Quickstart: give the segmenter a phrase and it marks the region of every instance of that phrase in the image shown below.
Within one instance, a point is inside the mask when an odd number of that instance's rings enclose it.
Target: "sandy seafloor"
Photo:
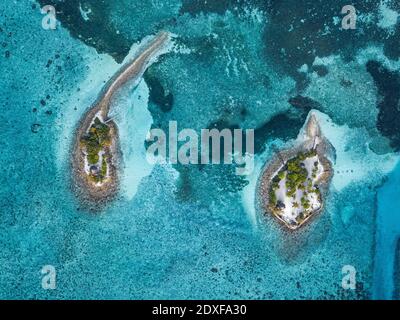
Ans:
[[[0,206],[0,298],[17,299],[217,299],[398,299],[400,256],[396,249],[400,233],[400,162],[400,117],[399,4],[395,1],[355,1],[360,13],[356,31],[340,31],[341,8],[333,1],[207,1],[172,0],[166,1],[52,1],[60,11],[60,21],[56,30],[42,30],[39,3],[27,0],[8,0],[0,2],[0,141],[1,145]],[[176,45],[146,72],[145,77],[134,90],[125,90],[112,108],[120,131],[123,160],[121,191],[116,200],[98,212],[86,212],[70,188],[69,149],[75,124],[94,99],[102,85],[135,50],[139,41],[161,29],[174,32]],[[324,212],[298,232],[288,232],[271,217],[264,217],[253,207],[256,181],[264,162],[273,157],[274,147],[287,147],[293,143],[310,109],[315,109],[323,132],[335,149],[334,175]],[[144,158],[146,133],[150,127],[167,128],[169,120],[177,120],[179,128],[256,128],[256,171],[247,178],[236,177],[232,166],[197,166],[149,165]],[[57,286],[54,291],[41,288],[41,267],[51,264],[57,269]],[[353,265],[357,271],[357,290],[344,290],[341,286],[343,265]],[[79,14],[79,4],[87,13],[88,22]]]

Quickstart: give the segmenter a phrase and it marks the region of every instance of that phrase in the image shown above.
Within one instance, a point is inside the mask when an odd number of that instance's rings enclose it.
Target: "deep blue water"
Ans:
[[[356,30],[340,30],[342,4],[335,1],[209,1],[196,0],[140,1],[51,1],[8,0],[0,2],[0,133],[2,173],[0,177],[0,298],[23,299],[84,299],[109,298],[158,299],[215,298],[238,299],[398,299],[399,285],[394,277],[400,265],[395,251],[400,233],[398,202],[399,194],[400,100],[399,4],[395,1],[354,1],[359,14]],[[179,128],[256,128],[256,163],[259,167],[273,155],[274,147],[290,144],[302,126],[310,109],[318,110],[322,130],[336,150],[335,172],[324,212],[297,233],[288,233],[275,221],[254,210],[254,183],[259,171],[247,178],[238,177],[231,166],[147,166],[140,154],[145,144],[143,134],[149,127],[167,128],[170,120],[178,121]],[[126,178],[120,196],[98,212],[87,212],[71,190],[68,152],[74,125],[93,100],[101,86],[117,69],[133,45],[163,28],[175,34],[175,48],[150,67],[140,85],[114,106],[120,128]],[[40,6],[54,4],[59,22],[56,30],[43,30]],[[51,264],[57,269],[57,286],[55,290],[43,290],[41,284],[41,267]],[[353,265],[357,271],[356,290],[344,290],[341,285],[343,265]],[[89,21],[84,21],[80,8],[87,13]]]

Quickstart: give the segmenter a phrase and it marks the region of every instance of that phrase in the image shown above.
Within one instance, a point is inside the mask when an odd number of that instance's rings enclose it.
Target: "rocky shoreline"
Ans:
[[[88,178],[85,169],[85,154],[80,145],[80,139],[88,130],[96,114],[100,111],[105,116],[103,113],[100,105],[96,105],[83,116],[78,125],[78,128],[74,139],[71,163],[73,174],[73,189],[84,203],[89,204],[92,202],[99,204],[104,203],[110,200],[117,194],[119,182],[119,178],[117,173],[117,169],[120,159],[120,152],[118,134],[118,129],[116,125],[113,121],[110,121],[106,124],[111,128],[110,133],[112,141],[110,148],[104,151],[110,156],[108,158],[109,178],[103,185],[99,186],[94,185]]]
[[[329,142],[321,133],[318,123],[314,114],[310,113],[304,129],[304,140],[299,142],[294,147],[278,151],[276,155],[262,168],[260,176],[257,182],[256,190],[256,205],[264,215],[272,215],[277,218],[280,222],[291,230],[295,230],[301,227],[324,209],[324,205],[330,182],[333,175],[332,163],[327,157],[330,148],[332,148]],[[286,162],[302,152],[304,153],[314,148],[324,169],[323,175],[318,180],[319,189],[321,193],[322,201],[322,206],[306,218],[298,225],[293,225],[289,224],[284,220],[271,208],[270,203],[269,191],[271,187],[273,178]],[[318,144],[314,145],[316,140],[318,140]]]

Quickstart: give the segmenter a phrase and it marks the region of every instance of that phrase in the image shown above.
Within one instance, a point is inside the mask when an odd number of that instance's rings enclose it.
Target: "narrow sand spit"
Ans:
[[[79,197],[87,204],[99,204],[104,203],[116,195],[119,188],[119,175],[118,170],[120,163],[120,151],[118,131],[117,125],[108,116],[113,99],[118,91],[128,82],[135,82],[140,79],[153,60],[156,58],[169,42],[171,37],[169,33],[162,31],[155,36],[152,40],[144,45],[130,62],[121,67],[119,71],[107,82],[99,94],[97,99],[89,110],[82,117],[77,126],[71,153],[71,160],[73,183],[73,188]],[[100,184],[96,184],[90,180],[88,175],[85,170],[85,153],[80,143],[81,138],[87,133],[95,116],[99,113],[110,128],[111,145],[104,150],[107,157],[107,163],[108,171],[107,178]]]

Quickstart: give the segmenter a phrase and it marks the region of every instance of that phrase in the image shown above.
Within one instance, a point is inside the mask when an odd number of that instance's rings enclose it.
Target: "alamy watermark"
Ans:
[[[42,19],[42,25],[43,29],[48,30],[55,30],[57,26],[56,11],[55,7],[51,5],[46,5],[41,8],[41,13],[46,15]],[[346,5],[342,7],[341,13],[346,15],[343,17],[341,25],[344,30],[352,29],[356,29],[356,24],[357,16],[355,7],[352,5]],[[154,8],[162,8],[162,1],[158,0],[152,0]]]
[[[46,30],[55,30],[57,26],[56,11],[54,6],[50,5],[45,5],[45,6],[41,8],[41,13],[46,15],[42,18],[42,28]]]
[[[41,274],[43,275],[41,283],[43,289],[48,290],[52,290],[56,289],[56,270],[54,266],[50,265],[44,265],[41,270]]]
[[[341,285],[344,290],[355,290],[356,288],[356,269],[354,266],[350,265],[346,265],[342,267],[342,274],[343,276]]]
[[[342,22],[342,29],[346,30],[351,29],[355,29],[356,27],[356,18],[357,20],[356,10],[354,6],[352,5],[346,5],[342,8],[341,13],[343,14],[347,14],[343,17]]]
[[[191,164],[195,165],[200,164],[204,165],[209,164],[236,164],[235,173],[238,175],[248,175],[252,173],[254,168],[254,129],[247,129],[244,131],[241,129],[201,129],[200,133],[200,137],[195,130],[186,128],[178,132],[178,126],[176,121],[170,121],[167,134],[161,129],[151,129],[146,140],[151,143],[147,149],[146,157],[148,162],[152,164],[165,164],[165,163],[186,165]]]

